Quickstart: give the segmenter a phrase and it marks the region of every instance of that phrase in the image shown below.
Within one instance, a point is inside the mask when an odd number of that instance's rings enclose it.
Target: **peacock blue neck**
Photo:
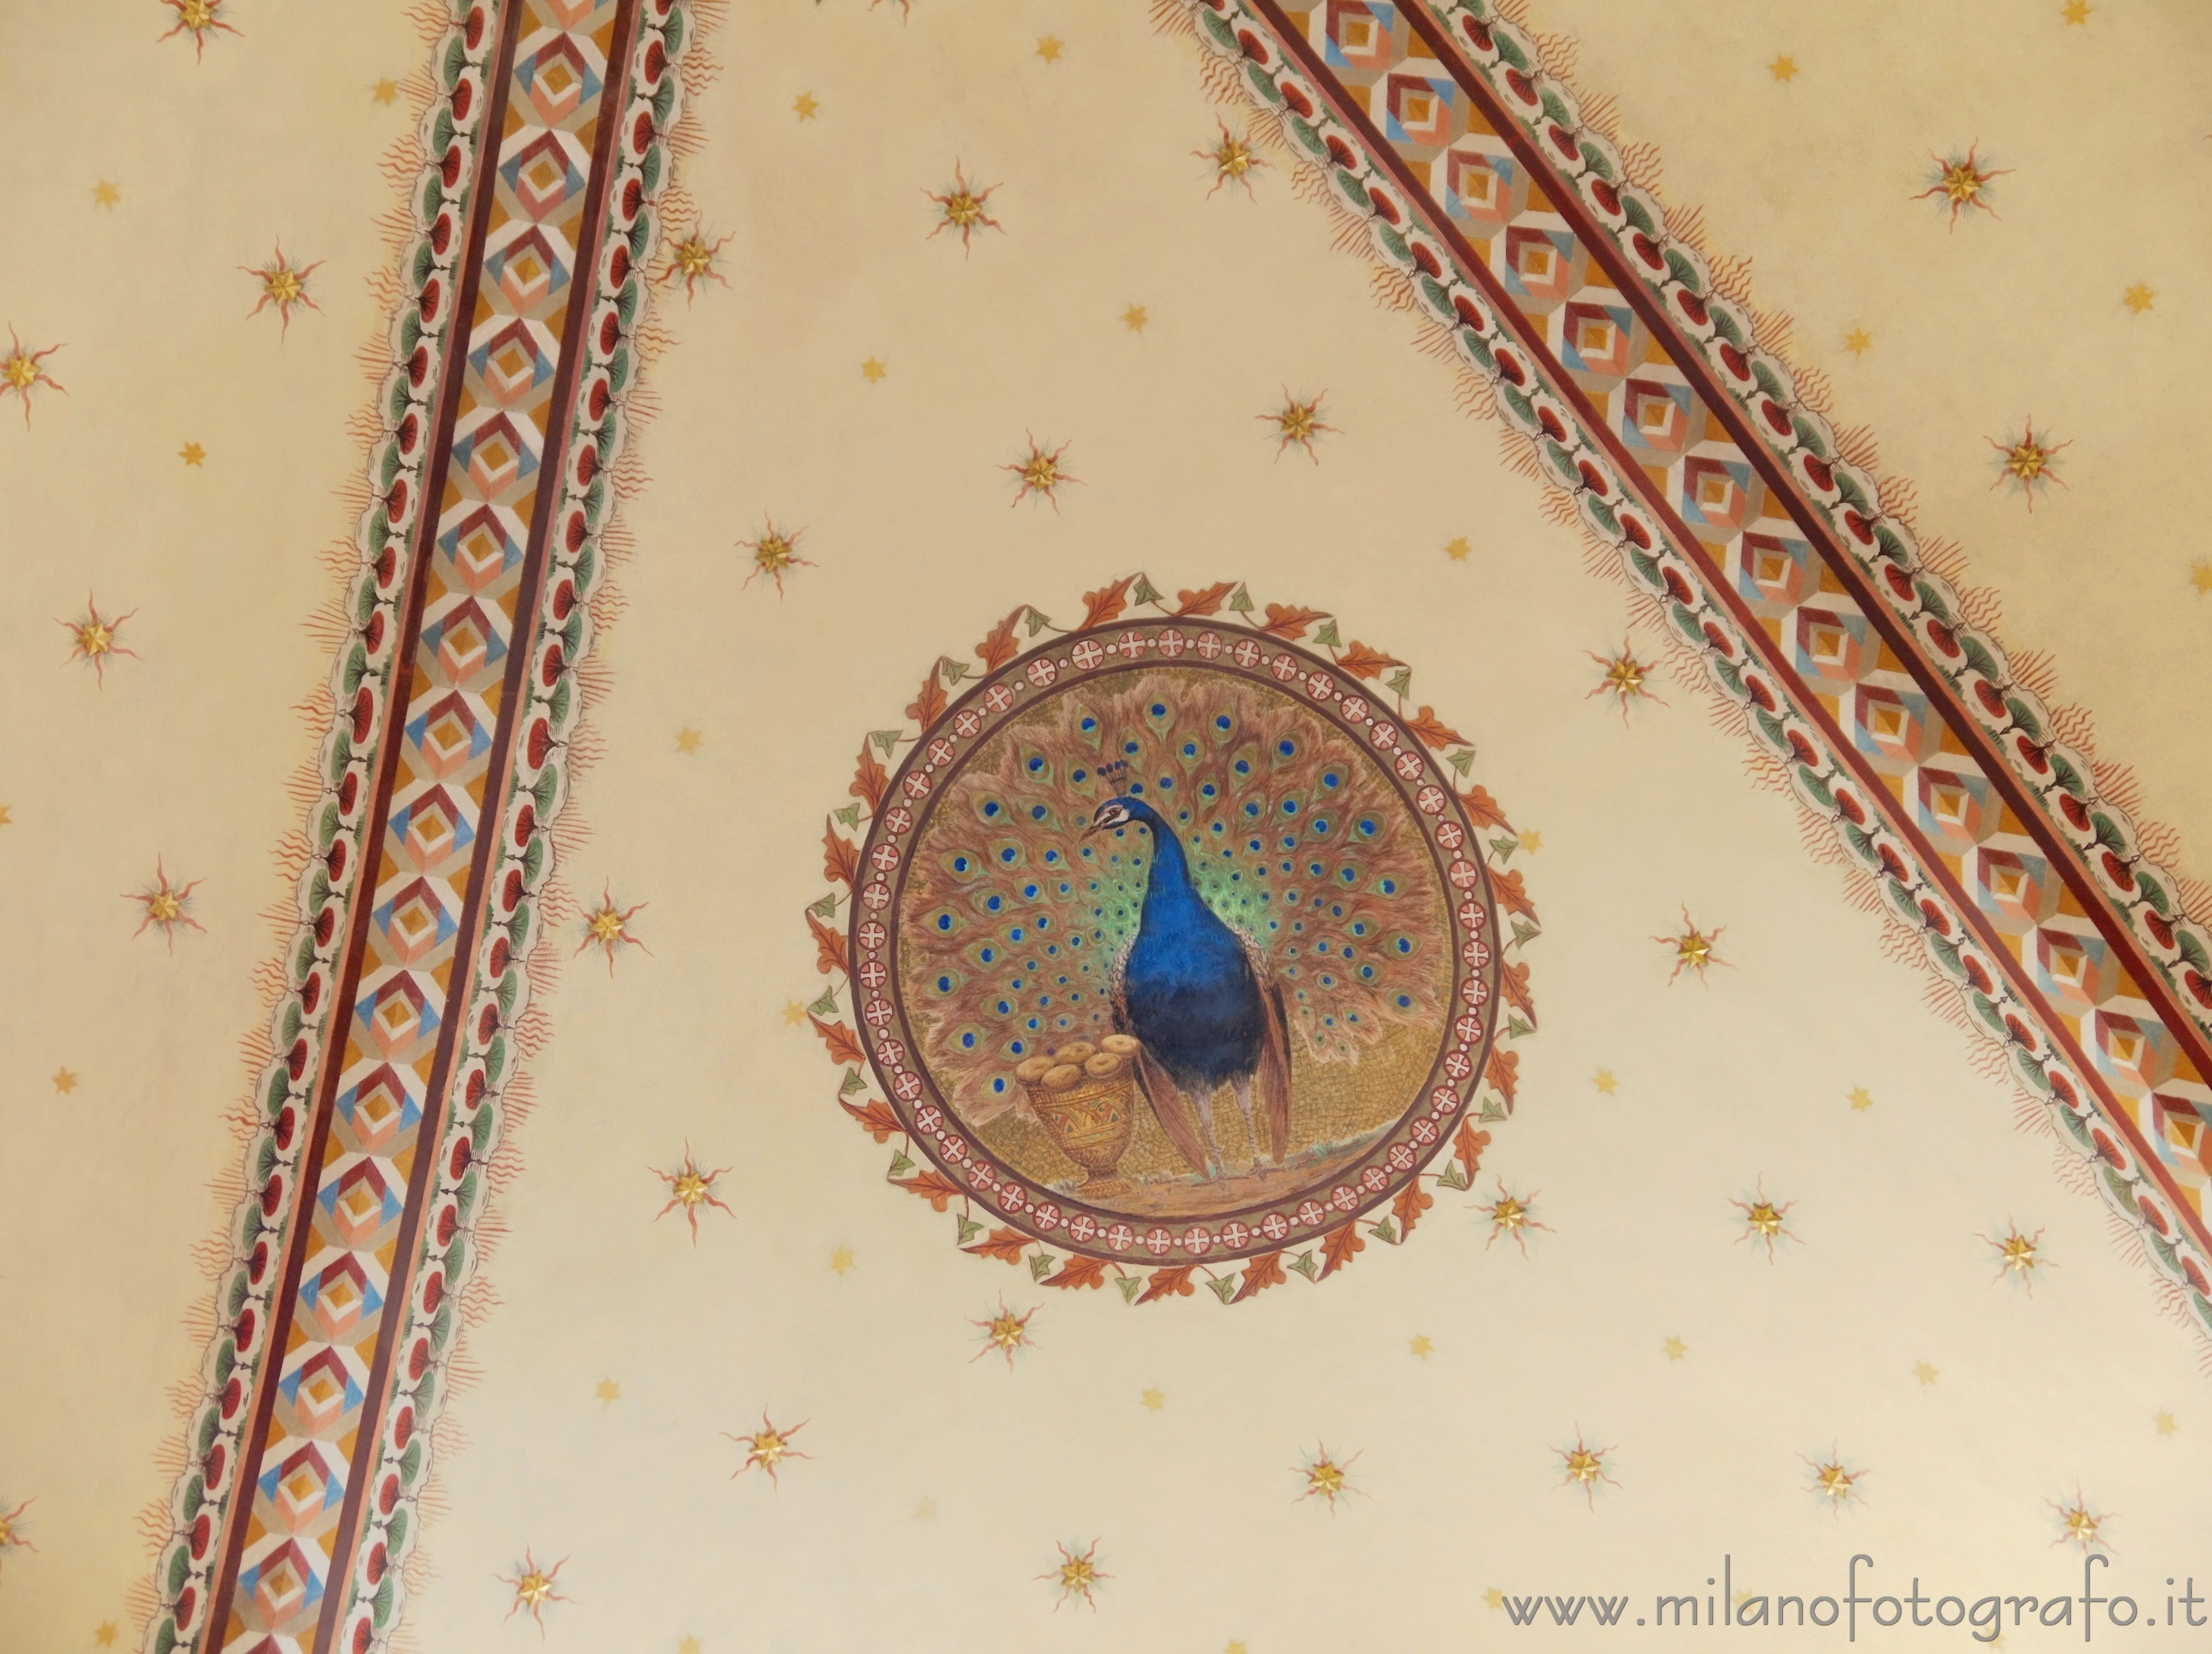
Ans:
[[[1176,906],[1199,899],[1191,880],[1185,853],[1178,836],[1157,812],[1139,800],[1127,800],[1131,818],[1144,824],[1150,830],[1154,847],[1154,860],[1148,880],[1144,904],[1146,920],[1150,921],[1161,903]]]

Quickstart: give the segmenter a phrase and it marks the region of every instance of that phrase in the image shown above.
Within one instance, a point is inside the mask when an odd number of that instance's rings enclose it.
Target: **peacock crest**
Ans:
[[[1119,966],[1138,935],[1157,849],[1152,832],[1133,824],[1087,836],[1100,805],[1117,798],[1143,801],[1177,839],[1197,896],[1238,935],[1260,980],[1277,988],[1299,1061],[1349,1065],[1396,1027],[1439,1025],[1453,976],[1443,895],[1422,836],[1396,790],[1354,737],[1273,688],[1200,670],[1161,667],[1117,680],[1125,687],[1053,696],[994,735],[940,796],[914,857],[902,904],[905,996],[939,1087],[975,1119],[987,1119],[1018,1098],[1017,1067],[1076,1042],[1097,1042],[1120,1027]]]

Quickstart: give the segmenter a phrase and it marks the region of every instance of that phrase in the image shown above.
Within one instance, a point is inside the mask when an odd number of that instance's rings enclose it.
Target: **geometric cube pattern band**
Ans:
[[[623,412],[691,16],[683,0],[477,0],[459,9],[437,46],[403,305],[395,320],[349,618],[301,914],[257,1134],[205,1378],[143,1646],[256,1654],[370,1654],[393,1630],[460,1289],[471,1268],[483,1160],[497,1142],[540,892],[552,869],[549,828],[564,793],[563,740],[579,713],[575,672],[586,653]]]
[[[1482,0],[1330,0],[1306,8],[1267,0],[1186,0],[1203,46],[1235,65],[1246,94],[1273,118],[1467,363],[1492,386],[1502,416],[1531,439],[1548,479],[1656,600],[1809,806],[1833,824],[1853,866],[1863,867],[2072,1143],[2096,1162],[2105,1197],[2142,1233],[2153,1261],[2212,1331],[2212,1239],[2203,1210],[2212,1173],[2212,939],[2183,915],[2176,880],[2144,855],[2124,812],[2098,794],[2089,762],[2057,739],[2047,708],[2012,675],[2001,647],[1964,621],[1957,593],[1922,562],[1909,528],[1883,510],[1875,480],[1842,458],[1827,423],[1799,399],[1786,367],[1758,344],[1748,313],[1715,289],[1710,271],[1538,61],[1534,44]]]

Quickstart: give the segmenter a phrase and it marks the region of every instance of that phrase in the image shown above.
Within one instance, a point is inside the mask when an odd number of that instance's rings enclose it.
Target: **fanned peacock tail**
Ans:
[[[1202,672],[1162,668],[1116,691],[1060,694],[999,733],[942,797],[913,865],[903,903],[908,1004],[918,1012],[931,1068],[950,1092],[986,1114],[1016,1094],[1011,1069],[1027,1056],[1113,1031],[1115,964],[1136,933],[1152,854],[1148,832],[1131,826],[1085,841],[1081,835],[1099,803],[1122,794],[1142,798],[1176,825],[1200,893],[1282,983],[1295,1041],[1313,1061],[1346,1062],[1396,1025],[1438,1023],[1451,962],[1438,956],[1443,908],[1433,867],[1403,801],[1354,739],[1284,695]]]

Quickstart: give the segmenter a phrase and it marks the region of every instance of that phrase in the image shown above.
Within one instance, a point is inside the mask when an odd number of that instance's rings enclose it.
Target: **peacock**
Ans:
[[[1224,1085],[1243,1114],[1258,1169],[1255,1098],[1277,1164],[1291,1152],[1294,1061],[1349,1064],[1396,1027],[1439,1025],[1451,967],[1440,946],[1441,890],[1417,823],[1392,783],[1353,737],[1279,690],[1202,669],[1162,667],[1052,696],[994,735],[940,796],[916,851],[903,901],[903,982],[931,1070],[954,1107],[978,1125],[1018,1099],[1018,1065],[1073,1042],[1133,1036],[1138,1080],[1170,1143],[1202,1178],[1220,1174],[1212,1106]]]

